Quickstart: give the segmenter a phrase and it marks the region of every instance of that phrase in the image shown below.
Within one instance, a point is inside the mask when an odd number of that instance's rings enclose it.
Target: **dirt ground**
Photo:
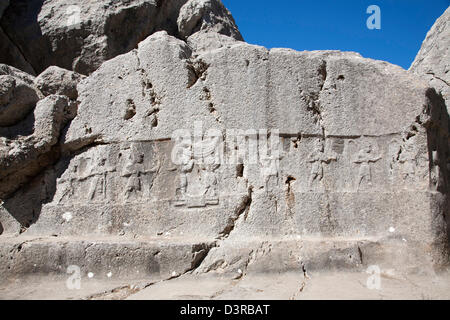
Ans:
[[[326,273],[298,274],[292,273],[274,274],[244,275],[238,279],[232,279],[225,277],[186,274],[182,276],[166,280],[154,281],[150,279],[144,279],[132,281],[122,281],[118,279],[105,279],[85,278],[81,279],[79,288],[68,289],[67,280],[62,278],[38,277],[13,280],[0,285],[0,299],[55,299],[59,300],[74,299],[106,299],[119,300],[123,299],[140,300],[164,300],[168,299],[197,300],[211,299],[226,300],[261,300],[272,299],[276,300],[343,299],[375,299],[379,300],[388,299],[450,299],[450,272],[432,276],[424,275],[398,275],[392,272],[382,273],[378,277],[367,273],[349,272],[328,272]]]

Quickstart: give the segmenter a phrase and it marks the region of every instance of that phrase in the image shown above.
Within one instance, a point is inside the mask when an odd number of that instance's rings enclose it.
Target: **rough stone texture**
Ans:
[[[7,65],[0,65],[0,176],[1,180],[0,189],[0,199],[6,197],[28,182],[59,157],[59,148],[54,148],[57,144],[63,128],[76,115],[77,103],[62,95],[49,95],[49,86],[45,87],[47,97],[35,86],[36,79],[28,74]],[[62,88],[69,88],[68,83],[63,81],[58,87]],[[73,94],[73,86],[71,91],[58,90],[58,93]]]
[[[444,99],[417,75],[385,62],[362,58],[358,53],[333,51],[298,52],[287,49],[267,49],[216,33],[231,20],[210,19],[217,10],[212,1],[186,3],[178,21],[185,34],[173,34],[172,30],[155,32],[125,54],[102,55],[99,61],[88,55],[80,56],[93,73],[86,77],[52,67],[36,79],[12,68],[4,75],[5,98],[9,94],[13,78],[38,87],[43,91],[32,113],[11,127],[1,128],[0,179],[0,278],[5,281],[33,273],[63,275],[71,264],[107,278],[110,271],[124,277],[128,267],[158,279],[168,279],[188,273],[218,275],[237,280],[264,273],[293,272],[304,276],[311,271],[365,271],[371,264],[400,273],[431,274],[447,266],[450,223],[448,146],[449,120]],[[193,27],[189,18],[190,12],[197,17],[199,3],[209,8]],[[94,13],[101,2],[82,3]],[[96,18],[90,26],[102,25],[103,18]],[[56,47],[67,50],[70,46],[61,41]],[[135,10],[148,1],[135,1]],[[123,0],[114,12],[123,12]],[[153,4],[162,8],[165,1]],[[55,1],[55,9],[63,3]]]
[[[34,299],[45,300],[49,299],[88,300],[235,300],[344,300],[392,300],[411,300],[450,299],[450,274],[446,273],[433,276],[425,275],[403,275],[389,269],[380,271],[380,289],[373,289],[368,286],[368,274],[364,272],[358,273],[342,271],[336,272],[313,272],[305,274],[297,272],[252,274],[238,279],[229,279],[222,277],[212,277],[208,275],[186,275],[179,277],[161,278],[154,274],[147,275],[141,279],[125,279],[122,275],[131,275],[125,271],[120,276],[111,272],[109,278],[105,278],[93,273],[93,277],[89,278],[86,272],[82,272],[81,286],[80,290],[69,290],[66,285],[67,279],[63,277],[28,277],[0,285],[0,296],[5,299]],[[179,314],[179,309],[166,311],[167,317],[176,318]],[[211,318],[221,313],[216,310]],[[131,269],[132,275],[136,269]]]
[[[448,232],[444,214],[447,210],[448,170],[437,159],[447,152],[447,114],[442,100],[416,76],[388,63],[363,58],[357,54],[337,52],[299,52],[283,49],[271,50],[239,42],[210,51],[194,52],[186,43],[159,31],[142,42],[136,50],[108,61],[78,85],[79,97],[78,114],[64,135],[64,148],[69,153],[32,183],[4,202],[3,216],[12,215],[18,223],[3,221],[5,234],[22,232],[28,236],[84,237],[88,235],[146,237],[156,238],[163,242],[173,238],[217,242],[199,267],[198,272],[247,270],[250,264],[255,272],[336,267],[347,268],[362,268],[370,261],[413,272],[445,264]],[[233,128],[279,130],[281,151],[278,173],[271,170],[272,162],[260,154],[256,164],[245,156],[241,164],[226,162],[206,167],[194,161],[191,168],[174,165],[171,155],[177,142],[171,138],[175,129],[185,128],[194,133],[195,121],[201,121],[203,135],[209,129],[218,129],[230,146],[234,138],[228,130]],[[204,148],[218,141],[205,136],[197,147]],[[41,189],[44,178],[46,189]]]
[[[164,30],[175,36],[179,35],[177,20],[181,8],[186,4],[187,0],[139,0],[135,1],[125,0],[116,1],[108,0],[95,1],[85,0],[74,2],[70,0],[16,0],[10,4],[1,21],[1,26],[6,34],[19,49],[37,74],[53,65],[84,74],[88,74],[95,70],[105,61],[135,48],[137,44],[155,31]],[[183,36],[188,36],[197,30],[197,23],[201,25],[202,30],[219,32],[242,39],[232,17],[219,0],[213,0],[204,2],[196,2],[195,10],[188,11],[184,10],[181,24]],[[8,58],[7,51],[2,50],[0,56],[0,62],[10,64],[26,71],[22,65]],[[184,22],[195,21],[196,26],[186,26]]]
[[[46,96],[53,94],[64,95],[68,97],[69,99],[76,100],[78,96],[77,87],[78,83],[85,77],[75,72],[70,71],[60,68],[56,66],[53,66],[48,68],[38,76],[35,80],[35,84],[38,89]]]
[[[243,40],[241,34],[237,28],[234,20],[230,13],[220,1],[210,0],[189,0],[181,9],[177,21],[178,29],[180,36],[186,38],[195,32],[204,30],[211,31],[229,36],[238,40]]]
[[[418,54],[415,59],[410,68],[411,71],[426,78],[431,86],[435,88],[437,92],[441,93],[447,104],[447,109],[450,104],[450,6],[439,19],[435,23],[427,35]]]
[[[208,244],[200,243],[167,241],[164,243],[153,241],[131,239],[114,239],[100,238],[88,240],[84,239],[63,238],[53,239],[28,239],[24,238],[22,243],[18,244],[12,239],[5,238],[0,255],[7,258],[9,262],[0,266],[0,279],[7,274],[9,269],[15,269],[21,273],[47,276],[58,275],[66,270],[66,265],[78,265],[95,274],[97,279],[101,278],[108,279],[107,274],[111,272],[116,277],[129,280],[147,277],[153,277],[153,281],[168,278],[185,273],[197,267],[191,263],[197,257],[208,250]]]
[[[5,130],[0,138],[0,177],[2,180],[0,187],[0,197],[5,198],[22,186],[27,184],[32,177],[38,174],[47,166],[53,163],[59,157],[59,148],[54,148],[58,142],[61,132],[65,124],[74,117],[76,106],[73,102],[69,102],[68,98],[64,96],[52,95],[39,101],[36,105],[32,115],[23,121],[24,123],[11,128],[9,131]],[[46,190],[48,182],[44,179],[42,183],[44,184],[44,190]],[[39,201],[44,201],[46,198],[39,198]],[[14,136],[14,138],[6,138],[9,136]],[[17,206],[19,208],[24,204],[21,204]]]
[[[235,44],[239,41],[235,39],[221,34],[205,32],[203,31],[199,31],[188,37],[186,41],[188,45],[194,53],[194,55],[199,54],[203,52],[209,51],[225,47],[229,47],[234,44]]]
[[[310,273],[306,275],[299,273],[267,274],[254,274],[239,280],[229,281],[225,279],[212,279],[208,277],[200,276],[195,277],[191,276],[182,277],[171,281],[160,282],[131,294],[126,299],[131,300],[158,300],[162,299],[199,300],[205,299],[224,300],[265,300],[269,299],[278,300],[321,300],[325,299],[338,300],[346,300],[379,299],[386,300],[395,299],[406,300],[413,299],[417,300],[426,299],[448,299],[450,286],[449,275],[433,277],[415,276],[405,276],[397,274],[391,270],[384,270],[381,275],[381,290],[370,290],[367,286],[367,273],[330,272],[322,273]],[[113,298],[119,294],[110,294]]]
[[[33,84],[32,78],[26,74],[12,69],[5,65],[0,65],[0,126],[4,127],[16,124],[21,120],[25,118],[34,107],[39,98],[38,90],[36,90]]]
[[[29,74],[11,66],[4,64],[0,64],[0,75],[7,75],[15,77],[26,83],[31,85],[34,81],[34,77]]]

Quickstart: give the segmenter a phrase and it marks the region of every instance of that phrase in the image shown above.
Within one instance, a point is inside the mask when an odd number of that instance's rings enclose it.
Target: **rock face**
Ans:
[[[30,178],[41,172],[45,167],[53,163],[59,156],[59,149],[53,147],[58,143],[61,131],[67,122],[76,116],[77,103],[69,97],[62,94],[67,93],[72,96],[72,91],[57,90],[52,94],[46,90],[44,95],[33,82],[39,82],[31,76],[12,67],[0,64],[0,136],[1,140],[0,149],[0,177],[3,181],[0,185],[0,198],[3,199],[28,182]],[[60,87],[67,87],[65,79],[61,77]],[[58,70],[63,74],[65,70]]]
[[[68,97],[69,99],[76,100],[78,96],[77,87],[78,83],[85,77],[75,72],[70,71],[54,66],[48,68],[35,79],[35,84],[38,89],[46,96],[53,94],[64,95]]]
[[[9,65],[14,66],[30,74],[34,74],[34,71],[31,65],[27,62],[17,46],[12,42],[1,26],[0,27],[0,63],[8,64]],[[9,0],[0,0],[0,23],[4,12],[9,5]]]
[[[177,19],[178,31],[180,36],[186,38],[198,31],[213,31],[217,33],[226,35],[238,40],[243,40],[241,35],[235,24],[234,20],[230,13],[220,1],[208,0],[189,0],[181,9]]]
[[[416,57],[410,68],[411,71],[426,78],[431,86],[435,88],[437,92],[441,93],[447,103],[447,107],[450,106],[450,6],[436,22],[428,33],[417,56]]]
[[[19,75],[10,69],[3,65],[0,71],[0,126],[10,126],[16,124],[26,116],[34,107],[39,98],[39,94],[34,87],[31,78],[27,74],[23,73]]]
[[[181,8],[178,23],[186,33],[179,38],[166,31],[154,32],[131,51],[108,60],[86,78],[54,67],[29,82],[41,96],[34,109],[33,131],[27,135],[11,134],[1,158],[1,194],[0,279],[31,273],[65,274],[68,265],[77,265],[104,278],[111,271],[124,277],[148,276],[165,279],[188,272],[229,274],[237,279],[249,273],[338,269],[364,270],[371,265],[409,272],[430,272],[447,265],[450,222],[448,154],[448,117],[444,100],[417,75],[385,62],[362,58],[358,53],[331,51],[299,52],[287,49],[267,50],[206,29],[221,31],[225,20],[186,18],[203,5],[214,14],[225,9],[208,1],[190,1]],[[13,179],[34,176],[27,184]],[[32,146],[31,151],[16,144]],[[47,162],[38,158],[45,154]],[[39,170],[27,172],[33,166]]]
[[[140,0],[136,1],[124,0],[117,1],[107,0],[94,1],[86,0],[74,2],[70,0],[18,0],[11,3],[1,21],[1,27],[7,36],[21,52],[36,74],[40,73],[50,66],[54,65],[84,74],[88,74],[95,70],[105,61],[135,48],[137,44],[155,31],[166,30],[170,35],[187,37],[198,29],[217,32],[242,39],[232,17],[219,0],[200,1],[176,0]],[[8,51],[1,51],[0,63],[8,63],[27,72],[24,65],[8,57]]]
[[[442,96],[445,101],[447,111],[450,115],[450,6],[440,18],[439,17],[427,35],[418,54],[415,59],[410,68],[411,71],[420,76],[427,81],[429,85],[433,88]],[[450,171],[450,154],[441,161],[447,162],[447,167]],[[450,149],[450,134],[448,144]]]

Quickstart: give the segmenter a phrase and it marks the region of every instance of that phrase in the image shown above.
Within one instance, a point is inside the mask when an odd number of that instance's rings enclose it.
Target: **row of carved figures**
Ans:
[[[151,176],[161,171],[162,164],[159,156],[148,157],[151,164],[145,163],[145,154],[136,144],[128,148],[128,155],[120,165],[122,169],[117,169],[117,165],[112,165],[112,161],[108,161],[109,153],[90,157],[82,157],[73,159],[69,169],[59,181],[62,190],[57,197],[57,201],[61,202],[74,196],[76,182],[86,182],[86,190],[83,190],[86,200],[107,199],[108,180],[109,176],[119,177],[126,180],[125,187],[119,190],[124,201],[136,196],[144,190],[145,177]],[[201,175],[202,184],[198,187],[208,203],[214,203],[218,202],[218,183],[217,170],[220,166],[217,144],[217,139],[204,140],[200,148],[201,152],[197,157],[192,151],[192,144],[180,145],[178,163],[169,165],[167,171],[178,171],[178,185],[174,199],[179,206],[184,205],[189,197],[188,190],[188,185],[193,176],[193,168],[197,170],[196,176]],[[313,150],[307,155],[306,161],[311,167],[307,186],[312,190],[321,183],[324,177],[324,167],[332,162],[339,161],[340,153],[325,147],[325,141],[319,139],[314,142]],[[372,184],[372,165],[383,158],[377,144],[374,148],[372,141],[365,141],[358,144],[357,152],[351,155],[351,162],[359,167],[356,179],[356,188]],[[399,144],[396,140],[389,149],[390,165],[390,176],[394,175],[394,164],[401,164],[401,179],[414,178],[417,174],[417,150],[412,143]],[[280,157],[261,156],[259,160],[261,173],[266,189],[268,190],[270,177],[280,177]],[[435,160],[435,175],[439,177],[439,164]]]

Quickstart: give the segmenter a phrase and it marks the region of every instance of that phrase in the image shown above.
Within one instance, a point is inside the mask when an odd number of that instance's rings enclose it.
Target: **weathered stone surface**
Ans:
[[[35,84],[38,89],[46,96],[53,94],[59,95],[63,95],[67,96],[70,100],[76,100],[78,96],[77,87],[78,83],[85,77],[75,72],[70,71],[60,68],[56,66],[53,66],[48,68],[38,76],[35,80]]]
[[[166,279],[182,274],[195,268],[195,258],[208,252],[210,244],[197,243],[187,241],[179,242],[173,241],[161,242],[142,239],[118,239],[99,238],[90,240],[67,238],[48,238],[36,239],[24,238],[22,243],[18,244],[13,238],[5,237],[0,250],[0,256],[7,257],[8,263],[0,265],[0,280],[4,280],[9,270],[17,270],[19,274],[52,275],[64,274],[70,264],[82,266],[85,273],[92,272],[96,278],[108,279],[107,273],[113,274],[115,278],[119,277],[130,280],[146,278],[155,282],[162,279]]]
[[[230,13],[220,1],[214,0],[189,0],[181,9],[177,21],[179,35],[185,38],[198,31],[211,31],[229,36],[238,40],[243,40],[241,34],[237,28],[234,20]]]
[[[1,27],[8,36],[20,50],[36,72],[40,73],[48,67],[54,65],[84,74],[88,74],[95,70],[105,61],[135,48],[137,44],[155,31],[164,30],[175,36],[179,34],[177,20],[180,10],[188,0],[172,0],[168,1],[152,0],[140,0],[136,1],[124,0],[116,1],[106,0],[96,1],[86,0],[74,2],[67,0],[48,1],[38,0],[18,0],[11,3],[1,22]],[[196,21],[201,24],[203,30],[215,31],[241,39],[242,38],[230,14],[223,6],[219,0],[197,3],[196,10],[192,12],[183,10],[183,21]],[[0,62],[12,64],[20,69],[24,67],[5,57],[2,52],[0,56]],[[192,26],[190,31],[182,22],[183,36],[187,36],[196,31],[196,26]],[[190,14],[196,16],[191,19]]]
[[[435,88],[437,92],[441,93],[446,102],[448,110],[450,103],[450,6],[435,23],[427,35],[418,54],[415,59],[410,68],[411,71],[426,78],[431,86]]]
[[[32,78],[18,70],[16,70],[5,65],[1,65],[0,70],[0,126],[4,127],[16,124],[27,116],[33,109],[39,99],[39,93],[33,85]]]
[[[55,148],[60,136],[62,129],[66,123],[74,117],[76,107],[75,103],[69,101],[66,96],[51,95],[39,101],[36,106],[31,119],[26,119],[25,127],[30,125],[30,120],[33,127],[33,132],[25,136],[18,135],[12,139],[6,138],[4,132],[0,138],[0,177],[3,181],[0,185],[0,197],[5,198],[20,187],[29,182],[30,178],[38,174],[47,166],[53,164],[59,157],[59,148]],[[14,133],[21,132],[25,128],[19,125],[14,128]],[[45,200],[45,198],[40,198],[39,202]],[[44,182],[44,184],[50,184],[50,182]]]
[[[444,99],[448,113],[450,114],[450,6],[435,23],[427,35],[420,50],[410,68],[410,71],[420,76],[428,82],[429,86],[435,89]],[[445,154],[439,161],[446,162],[447,170],[450,171],[450,153]],[[450,133],[448,136],[448,144],[450,150]],[[450,130],[450,124],[447,128]]]
[[[8,75],[19,78],[22,81],[28,84],[33,84],[34,78],[33,76],[29,74],[11,66],[4,64],[0,64],[0,75]]]
[[[24,75],[5,74],[16,79],[29,78],[29,85],[36,83],[47,97],[37,102],[34,113],[11,128],[2,131],[2,152],[0,156],[0,244],[3,279],[30,274],[63,273],[73,264],[92,270],[104,277],[112,266],[115,273],[122,274],[128,265],[148,275],[177,277],[184,273],[225,275],[233,280],[260,273],[295,272],[305,275],[312,270],[366,270],[369,265],[411,273],[431,273],[447,265],[450,227],[448,117],[444,99],[417,75],[385,62],[362,58],[358,53],[333,51],[298,52],[287,49],[269,49],[248,44],[215,32],[215,28],[232,21],[210,18],[221,11],[210,1],[190,1],[181,10],[180,18],[169,23],[186,34],[164,30],[154,33],[124,54],[103,55],[98,61],[88,55],[80,56],[94,71],[106,57],[113,57],[87,77],[72,79],[73,73],[52,67],[37,79]],[[102,25],[103,18],[97,18],[90,26]],[[31,123],[32,132],[19,133]],[[133,12],[147,1],[137,1]],[[123,12],[123,0],[115,12]],[[186,2],[180,1],[177,13]],[[156,2],[155,8],[167,2]]]

